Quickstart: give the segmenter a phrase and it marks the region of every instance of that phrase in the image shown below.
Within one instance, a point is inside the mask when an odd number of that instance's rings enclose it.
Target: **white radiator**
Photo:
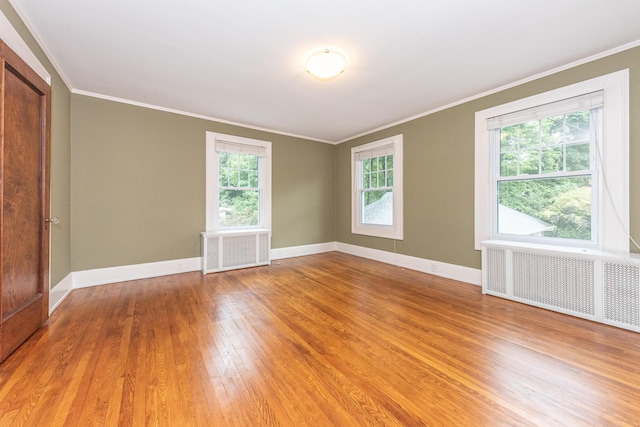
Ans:
[[[211,232],[202,232],[202,254],[203,260],[202,265],[204,274],[221,271],[270,264],[270,230],[266,229],[252,229],[254,230]]]
[[[482,293],[493,295],[627,329],[640,332],[640,261],[637,256],[625,258],[596,251],[543,247],[521,247],[507,242],[490,241],[482,243]]]

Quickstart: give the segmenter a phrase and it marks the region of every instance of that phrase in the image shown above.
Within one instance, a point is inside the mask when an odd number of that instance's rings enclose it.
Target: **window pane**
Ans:
[[[562,146],[557,147],[541,149],[541,173],[548,173],[559,172],[563,171],[563,154]]]
[[[371,176],[371,180],[370,185],[371,188],[377,188],[378,186],[377,175],[378,177],[377,173],[373,173],[369,176]]]
[[[255,226],[259,224],[259,191],[253,190],[221,190],[219,194],[220,218],[220,227]]]
[[[259,184],[258,172],[256,171],[250,171],[249,174],[249,187],[252,188],[258,188]]]
[[[525,123],[519,125],[520,134],[519,137],[519,149],[537,149],[539,145],[540,134],[539,131],[539,121],[533,121]]]
[[[220,168],[219,171],[219,185],[222,186],[227,186],[228,184],[228,169],[224,168]]]
[[[539,152],[536,148],[536,150],[532,150],[526,151],[520,153],[520,168],[519,175],[537,175],[539,172]]]
[[[566,148],[566,170],[569,171],[590,170],[590,146],[587,142],[586,144],[568,145]]]
[[[497,225],[498,233],[505,234],[527,236],[539,236],[565,238],[584,240],[591,240],[591,176],[584,176],[548,179],[538,179],[498,182],[498,214]]]
[[[503,152],[513,151],[517,151],[518,147],[519,126],[517,125],[510,126],[501,128],[500,133],[500,151]]]
[[[386,161],[387,165],[387,169],[393,169],[393,155],[388,155]]]
[[[566,115],[567,133],[567,142],[585,142],[590,140],[590,111],[581,111]]]
[[[229,177],[228,186],[233,187],[238,187],[238,181],[239,175],[237,170],[236,169],[233,169],[229,170]]]
[[[248,168],[248,159],[246,155],[238,154],[238,163],[237,167],[238,169],[247,170]]]
[[[380,190],[376,191],[362,191],[362,223],[366,224],[385,225],[393,225],[393,195],[392,190]]]
[[[500,176],[506,177],[507,176],[517,176],[518,168],[518,156],[514,153],[502,153],[500,159]]]
[[[220,167],[223,168],[228,167],[228,163],[229,153],[223,152],[219,154]]]
[[[540,121],[541,139],[541,144],[545,146],[562,144],[565,138],[564,115],[557,116],[543,119]]]
[[[219,170],[218,181],[220,186],[227,186],[229,177],[228,174],[229,173],[228,168],[228,160],[229,154],[224,152],[219,154]]]
[[[390,169],[387,173],[387,181],[386,186],[391,187],[393,186],[393,171],[391,170]]]
[[[250,155],[252,156],[249,156],[250,160],[249,164],[249,168],[254,171],[258,171],[258,156],[254,155]]]
[[[236,153],[229,153],[229,167],[234,169],[238,169],[239,161],[239,157],[240,155]]]
[[[386,182],[385,173],[386,172],[379,172],[378,175],[378,187],[384,187]]]
[[[239,173],[239,178],[238,187],[243,188],[247,188],[249,185],[249,176],[248,170],[240,170]]]

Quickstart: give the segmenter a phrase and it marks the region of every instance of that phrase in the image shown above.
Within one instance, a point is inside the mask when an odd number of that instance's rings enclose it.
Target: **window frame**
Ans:
[[[351,148],[352,213],[352,233],[357,234],[399,240],[403,240],[403,134],[390,137]],[[362,183],[363,161],[355,158],[360,154],[381,149],[388,146],[393,147],[393,186],[391,187],[393,196],[393,225],[366,224],[362,222],[362,213],[361,193],[364,189]]]
[[[205,199],[206,209],[206,231],[235,231],[242,230],[271,229],[271,168],[272,158],[270,141],[266,141],[212,132],[206,132],[206,195]],[[219,184],[219,153],[216,149],[217,142],[238,146],[241,151],[245,146],[248,154],[252,154],[257,150],[264,150],[264,156],[258,156],[258,163],[259,207],[260,211],[258,225],[234,227],[224,227],[220,226],[219,195],[221,188]],[[225,151],[229,152],[240,152],[238,151]]]
[[[477,112],[475,118],[475,249],[479,250],[483,241],[497,238],[505,240],[503,235],[498,236],[495,231],[497,205],[493,206],[495,198],[492,176],[495,156],[493,145],[491,140],[493,132],[489,130],[488,121],[492,118],[557,102],[603,90],[602,136],[593,155],[597,156],[598,162],[596,173],[597,183],[591,185],[597,201],[591,208],[598,214],[592,220],[593,231],[597,237],[597,241],[585,242],[579,240],[551,238],[535,239],[538,243],[546,245],[596,249],[621,253],[629,253],[629,157],[629,73],[627,69]],[[506,239],[519,243],[528,243],[531,239],[510,236]]]

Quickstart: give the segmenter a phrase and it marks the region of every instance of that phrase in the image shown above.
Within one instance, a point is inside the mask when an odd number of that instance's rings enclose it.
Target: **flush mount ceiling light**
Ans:
[[[307,72],[318,78],[323,80],[330,79],[342,73],[345,69],[347,62],[347,58],[343,53],[334,49],[326,48],[313,52],[308,58],[306,64]]]

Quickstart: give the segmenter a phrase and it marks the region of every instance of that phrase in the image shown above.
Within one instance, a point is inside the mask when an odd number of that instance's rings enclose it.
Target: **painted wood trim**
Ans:
[[[335,251],[341,252],[417,271],[476,285],[481,286],[481,270],[462,266],[379,250],[338,242],[323,243],[271,249],[271,260],[283,259]],[[68,275],[53,288],[50,299],[50,313],[54,311],[70,293],[74,289],[83,288],[121,282],[202,270],[202,257],[191,258],[141,264],[96,269],[73,272]]]

